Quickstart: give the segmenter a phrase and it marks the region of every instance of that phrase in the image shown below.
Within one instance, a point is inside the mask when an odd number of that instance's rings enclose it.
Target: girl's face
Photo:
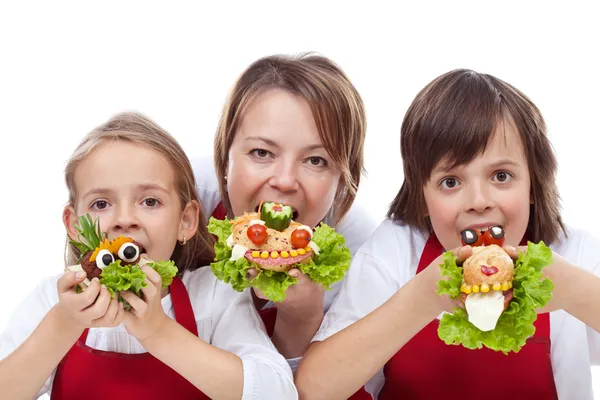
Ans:
[[[461,232],[468,228],[487,228],[493,225],[501,225],[505,230],[506,244],[517,246],[523,237],[528,225],[530,210],[530,177],[526,157],[516,129],[509,123],[499,125],[484,152],[466,165],[458,166],[450,170],[445,170],[444,160],[434,167],[430,179],[424,186],[424,194],[427,210],[434,231],[445,250],[461,246]]]
[[[64,215],[64,221],[70,237],[74,239],[78,236],[74,226],[77,221],[77,217],[89,213],[95,221],[98,216],[101,230],[106,232],[109,240],[121,235],[130,237],[143,245],[149,257],[154,260],[166,260],[170,259],[178,240],[182,240],[184,235],[189,240],[196,232],[198,220],[198,205],[194,202],[190,202],[183,211],[177,189],[174,169],[165,157],[149,147],[124,141],[108,141],[93,149],[77,167],[74,174],[74,180],[77,196],[75,207],[66,207]]]
[[[326,215],[332,206],[340,178],[340,172],[323,146],[309,104],[303,99],[282,90],[274,89],[261,94],[251,101],[244,113],[241,123],[229,150],[227,176],[227,188],[234,215],[239,215],[256,210],[261,201],[272,201],[284,203],[292,206],[296,212],[295,220],[310,226],[316,226]]]

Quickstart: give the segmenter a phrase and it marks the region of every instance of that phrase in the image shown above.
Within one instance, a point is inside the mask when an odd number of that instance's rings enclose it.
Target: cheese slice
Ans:
[[[308,247],[310,247],[316,255],[319,255],[320,250],[319,246],[313,241],[310,241],[308,245]]]
[[[249,249],[248,248],[238,244],[234,244],[232,251],[232,254],[230,258],[231,261],[235,261],[243,257]]]
[[[491,291],[486,293],[473,293],[468,295],[466,299],[465,304],[469,322],[482,331],[489,331],[495,328],[498,320],[504,309],[504,294],[500,291]]]
[[[226,241],[226,245],[232,249],[235,244],[232,233],[227,239]]]

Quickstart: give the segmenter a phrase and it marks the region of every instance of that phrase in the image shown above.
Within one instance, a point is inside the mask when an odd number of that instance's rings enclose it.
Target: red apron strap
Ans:
[[[439,256],[445,251],[443,247],[435,235],[432,233],[426,243],[419,262],[417,270],[417,274],[423,270],[429,265]]]
[[[219,220],[224,220],[227,215],[227,211],[224,206],[222,200],[213,211],[212,215],[211,216]]]
[[[186,329],[196,336],[198,336],[197,324],[187,290],[179,277],[175,277],[170,286],[170,292],[175,314],[175,320]]]

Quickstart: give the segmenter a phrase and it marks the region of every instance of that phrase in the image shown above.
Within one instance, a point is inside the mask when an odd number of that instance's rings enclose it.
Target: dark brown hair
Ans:
[[[448,168],[467,164],[484,151],[498,123],[512,123],[518,132],[526,157],[531,180],[531,194],[532,206],[528,230],[529,240],[553,243],[565,229],[560,213],[560,200],[556,183],[557,160],[547,135],[545,122],[539,110],[532,101],[516,88],[494,76],[460,68],[440,76],[428,84],[414,99],[404,118],[401,129],[401,153],[404,170],[404,181],[388,212],[388,217],[396,221],[402,221],[425,232],[432,230],[426,214],[423,186],[429,181],[432,171],[439,162],[448,162]]]
[[[223,110],[214,143],[215,166],[223,202],[231,218],[232,212],[225,179],[228,162],[228,153],[246,108],[255,97],[268,90],[280,89],[303,98],[310,105],[320,138],[326,150],[341,172],[340,184],[334,200],[331,213],[336,224],[345,215],[354,201],[364,167],[363,149],[366,130],[366,120],[363,102],[359,94],[340,67],[325,57],[314,55],[289,56],[285,55],[274,55],[259,59],[249,66],[237,80]]]

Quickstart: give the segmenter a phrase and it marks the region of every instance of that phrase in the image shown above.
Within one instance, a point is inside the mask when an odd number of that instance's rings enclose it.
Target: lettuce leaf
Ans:
[[[287,288],[297,283],[297,279],[292,277],[286,272],[279,272],[260,269],[258,265],[249,261],[243,257],[235,261],[230,261],[231,251],[226,242],[232,231],[231,222],[227,219],[221,221],[211,217],[208,226],[209,232],[216,236],[217,240],[214,246],[215,252],[215,262],[211,263],[211,269],[216,277],[220,280],[231,285],[233,289],[240,292],[249,287],[255,287],[263,292],[266,297],[272,301],[279,302],[285,300]],[[332,284],[342,279],[350,265],[351,255],[350,251],[345,245],[345,238],[340,234],[336,233],[334,229],[325,224],[321,224],[314,231],[312,239],[320,249],[320,254],[313,256],[309,263],[296,265],[301,271],[309,276],[313,281],[322,285],[326,290],[330,290]],[[259,274],[252,280],[248,278],[247,272],[251,268],[255,268]]]
[[[142,289],[148,285],[145,281],[146,276],[138,265],[121,265],[121,260],[116,260],[103,269],[99,279],[100,283],[106,286],[113,299],[117,293],[119,301],[123,303],[126,310],[131,308],[130,304],[120,296],[120,291],[130,291],[140,297],[142,297]],[[178,270],[173,261],[162,261],[158,262],[151,262],[147,264],[158,272],[162,279],[162,286],[166,287],[170,285]]]
[[[345,240],[344,236],[338,233],[331,227],[322,222],[314,231],[312,241],[316,243],[320,250],[318,255],[314,255],[308,264],[299,264],[299,269],[305,274],[309,276],[312,281],[320,284],[327,290],[331,290],[331,285],[336,282],[342,279],[349,268],[351,263],[351,252],[345,245]]]
[[[469,349],[479,349],[484,346],[496,351],[502,351],[505,355],[512,351],[517,353],[535,331],[534,322],[537,318],[536,309],[545,306],[551,299],[554,286],[550,279],[546,278],[542,280],[542,269],[552,263],[552,251],[542,241],[537,244],[528,242],[528,248],[526,253],[520,253],[515,265],[515,271],[513,283],[513,297],[507,309],[500,317],[495,329],[484,333],[469,322],[467,312],[462,308],[455,308],[453,314],[446,314],[442,317],[438,330],[438,335],[446,344],[461,345]],[[450,251],[443,254],[444,262],[441,266],[441,274],[450,278],[439,282],[437,294],[446,295],[456,299],[460,294],[460,285],[462,281],[462,268],[456,265],[456,259]]]

